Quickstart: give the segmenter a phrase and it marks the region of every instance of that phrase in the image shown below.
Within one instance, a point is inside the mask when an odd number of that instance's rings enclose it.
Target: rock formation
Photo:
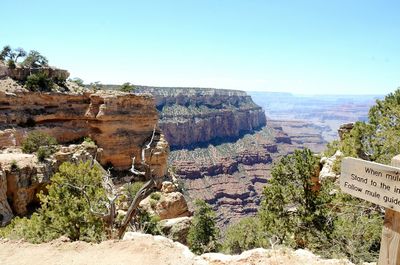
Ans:
[[[178,192],[170,192],[168,193],[155,193],[161,196],[157,199],[153,199],[151,195],[145,199],[140,203],[140,207],[145,210],[152,215],[158,216],[162,220],[186,216],[190,216],[190,212],[188,210],[188,206],[186,201],[182,193]]]
[[[345,134],[349,133],[353,128],[354,127],[354,123],[344,123],[346,124],[342,124],[339,128],[338,131],[339,139],[342,140],[343,140]]]
[[[251,97],[242,91],[216,89],[196,88],[169,88],[139,87],[137,91],[150,93],[155,97],[157,109],[160,111],[160,126],[172,148],[185,148],[209,143],[211,141],[220,141],[235,140],[239,138],[243,133],[250,132],[265,126],[266,122],[264,111],[252,101]]]
[[[63,147],[49,159],[43,163],[39,162],[35,154],[23,154],[19,148],[3,150],[0,154],[0,227],[8,224],[15,215],[23,216],[27,214],[40,203],[35,195],[49,183],[52,176],[61,164],[66,161],[74,162],[91,160],[98,151],[96,146],[85,144],[80,145],[72,145]]]
[[[66,143],[80,140],[89,135],[103,151],[100,161],[101,165],[111,165],[116,169],[129,169],[132,162],[132,156],[136,157],[136,163],[140,164],[142,145],[148,142],[152,135],[153,129],[157,128],[153,145],[153,153],[146,152],[146,159],[154,171],[155,176],[161,176],[165,175],[169,147],[161,131],[157,129],[158,116],[153,99],[150,95],[138,95],[116,92],[99,91],[95,93],[88,92],[79,94],[51,93],[30,93],[24,92],[16,93],[0,92],[0,148],[19,145],[30,130],[39,130],[53,136],[61,143]]]

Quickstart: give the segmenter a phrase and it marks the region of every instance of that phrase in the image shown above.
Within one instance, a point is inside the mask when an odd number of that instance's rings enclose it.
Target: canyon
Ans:
[[[261,107],[256,104],[246,92],[206,88],[182,88],[144,87],[138,86],[134,93],[149,93],[155,97],[156,105],[160,113],[160,127],[171,146],[171,152],[169,158],[169,166],[180,182],[190,208],[193,210],[193,202],[197,199],[203,199],[213,207],[217,214],[218,225],[223,229],[242,218],[256,214],[257,210],[262,198],[263,187],[268,183],[271,173],[272,164],[282,156],[290,153],[299,148],[309,147],[316,152],[322,151],[327,142],[323,139],[321,135],[308,128],[308,124],[303,122],[283,120],[267,120],[265,113]],[[296,127],[295,132],[289,129]]]

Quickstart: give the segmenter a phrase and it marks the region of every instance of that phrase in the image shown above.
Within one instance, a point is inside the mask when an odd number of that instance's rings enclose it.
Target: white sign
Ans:
[[[341,169],[340,186],[342,191],[357,197],[387,208],[400,212],[400,168],[384,165],[359,159],[346,157],[342,162]]]

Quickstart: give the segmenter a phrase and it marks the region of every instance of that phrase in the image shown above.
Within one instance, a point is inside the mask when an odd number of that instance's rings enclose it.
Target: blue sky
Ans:
[[[173,86],[211,87],[260,91],[281,91],[305,94],[386,94],[400,86],[400,1],[370,0],[303,1],[233,0],[219,0],[109,1],[89,1],[22,0],[16,1],[3,1],[2,6],[0,37],[0,47],[9,44],[13,47],[22,47],[27,50],[34,49],[48,57],[50,64],[70,70],[72,77],[80,77],[87,83],[96,81],[118,84],[126,82],[147,85]]]

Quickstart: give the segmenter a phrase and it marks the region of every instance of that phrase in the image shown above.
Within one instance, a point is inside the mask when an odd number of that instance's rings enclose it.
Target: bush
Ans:
[[[195,213],[192,222],[191,226],[188,233],[187,239],[190,249],[196,254],[201,254],[207,252],[211,252],[219,250],[219,244],[217,240],[219,236],[219,230],[216,224],[215,220],[216,216],[214,212],[209,204],[202,200],[195,200]]]
[[[158,225],[160,220],[161,219],[157,216],[152,216],[147,212],[139,209],[138,211],[138,215],[136,219],[137,223],[137,230],[141,231],[143,233],[155,235],[161,235],[161,231]]]
[[[85,143],[91,145],[95,145],[97,144],[93,141],[95,140],[93,140],[89,137],[84,137],[83,143]]]
[[[277,239],[277,243],[286,245],[295,248],[307,248],[319,255],[329,258],[347,258],[356,263],[374,261],[379,253],[380,235],[382,227],[383,217],[379,207],[340,192],[340,188],[331,180],[322,181],[320,188],[314,184],[315,170],[318,165],[318,160],[308,149],[300,150],[296,150],[293,154],[281,159],[272,169],[272,178],[269,183],[264,189],[262,205],[258,214],[265,237]],[[241,249],[245,248],[245,243]]]
[[[48,62],[47,58],[42,55],[38,52],[34,50],[31,50],[25,59],[22,63],[22,66],[29,68],[37,68],[44,67],[48,66]]]
[[[14,61],[10,59],[7,61],[7,67],[11,69],[15,69],[16,67],[16,65]]]
[[[25,87],[29,90],[35,92],[35,91],[46,92],[51,92],[54,87],[54,83],[52,79],[48,77],[47,73],[41,72],[37,72],[39,73],[32,74],[28,76],[26,81],[25,83]]]
[[[81,190],[84,190],[93,207],[97,211],[102,211],[106,200],[104,188],[101,186],[102,178],[100,169],[96,167],[90,168],[90,163],[71,164],[66,162],[61,165],[58,172],[52,178],[52,183],[48,187],[48,196],[42,192],[38,196],[41,203],[41,207],[38,212],[33,214],[30,219],[24,218],[15,218],[12,223],[1,232],[2,236],[14,239],[23,238],[31,242],[36,243],[46,242],[57,238],[63,235],[67,236],[72,240],[76,240],[93,241],[97,242],[106,238],[103,221],[91,213],[89,204]]]
[[[81,78],[75,77],[77,78],[70,79],[70,81],[75,83],[79,86],[83,87],[84,86],[84,82]]]
[[[263,227],[269,234],[269,236],[276,238],[279,243],[284,243],[295,248],[299,247],[303,248],[308,246],[310,242],[316,240],[329,230],[329,223],[325,216],[327,210],[324,206],[325,200],[318,191],[318,187],[314,181],[318,181],[318,160],[308,148],[303,150],[296,150],[293,155],[289,155],[281,159],[272,169],[272,177],[268,186],[265,187],[263,193],[264,197],[261,208],[259,213]]]
[[[161,194],[158,192],[153,192],[150,196],[150,198],[156,201],[159,201],[161,197]]]
[[[136,88],[133,85],[128,82],[123,84],[122,84],[119,89],[120,91],[127,92],[131,92]]]
[[[249,217],[241,219],[237,224],[232,225],[227,229],[222,247],[224,252],[230,254],[239,254],[246,250],[262,247],[264,248],[268,248],[269,244],[261,226],[260,219],[256,217]]]
[[[139,190],[141,189],[144,184],[143,182],[137,181],[139,182],[135,182],[127,184],[126,185],[126,192],[128,199],[129,202],[131,202],[134,198]]]
[[[50,154],[54,152],[54,146],[58,144],[55,138],[50,136],[45,133],[38,131],[34,131],[29,133],[27,137],[23,140],[22,145],[22,151],[25,153],[31,153],[38,152],[40,147],[47,149],[47,150],[40,152],[45,152],[47,156],[48,152],[50,152]]]
[[[390,164],[391,158],[400,153],[400,145],[394,143],[400,142],[400,103],[400,89],[397,89],[395,92],[388,95],[382,100],[377,100],[375,105],[369,110],[369,122],[356,122],[353,128],[349,133],[345,135],[344,139],[340,144],[340,150],[347,156],[358,157],[367,160],[379,162],[379,163]]]

